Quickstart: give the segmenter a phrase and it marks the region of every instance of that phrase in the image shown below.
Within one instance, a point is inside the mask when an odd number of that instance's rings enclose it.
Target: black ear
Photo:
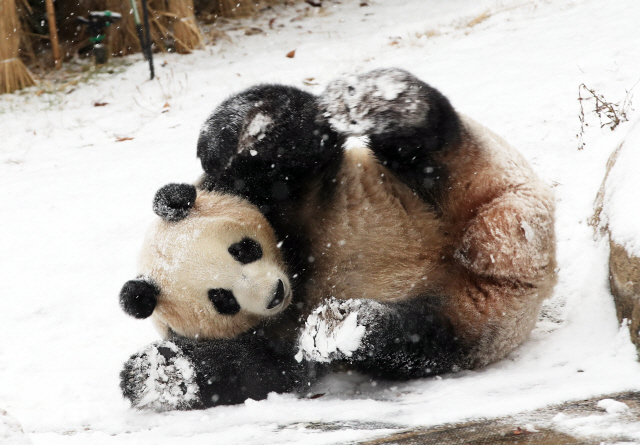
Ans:
[[[153,283],[142,279],[131,280],[125,283],[120,293],[120,304],[122,308],[127,314],[139,319],[149,318],[154,310],[161,290]]]
[[[190,184],[180,184],[170,183],[159,189],[154,198],[153,205],[153,211],[159,216],[167,221],[174,222],[179,221],[187,217],[190,210],[195,204],[197,194],[195,186]]]

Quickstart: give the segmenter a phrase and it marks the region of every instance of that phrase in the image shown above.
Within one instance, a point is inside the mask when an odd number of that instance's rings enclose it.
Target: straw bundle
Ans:
[[[204,40],[195,20],[193,0],[148,0],[151,41],[162,51],[166,51],[173,45],[178,53],[189,53],[195,48],[204,46]],[[137,35],[134,21],[130,9],[129,0],[94,0],[95,9],[105,9],[122,13],[122,19],[107,29],[107,38],[112,55],[125,55],[140,52],[141,48]],[[138,9],[142,12],[141,0],[137,0]]]
[[[227,17],[239,17],[246,16],[251,14],[255,11],[256,7],[256,1],[252,0],[217,0],[212,3],[217,3],[217,9],[216,14]]]
[[[195,20],[195,16],[193,0],[167,0],[167,14],[175,14],[172,18],[173,36],[175,43],[176,51],[180,53],[188,53],[192,50],[198,47],[204,48],[204,40]]]
[[[122,56],[140,52],[142,49],[136,31],[135,24],[129,1],[130,0],[105,0],[101,8],[122,14],[122,19],[108,28],[106,34],[109,47],[113,56]],[[138,8],[141,12],[141,6],[138,0]]]
[[[20,26],[15,4],[14,0],[0,0],[0,94],[12,92],[19,89],[34,85],[36,82],[32,75],[19,57],[20,33]]]

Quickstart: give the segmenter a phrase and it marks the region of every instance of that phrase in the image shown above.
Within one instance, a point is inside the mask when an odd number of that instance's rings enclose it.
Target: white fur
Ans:
[[[286,308],[290,301],[291,291],[289,282],[272,229],[257,209],[247,203],[236,198],[219,195],[204,196],[201,192],[188,218],[178,222],[169,222],[159,219],[154,222],[148,232],[139,259],[140,274],[154,281],[162,291],[153,314],[154,323],[164,337],[169,336],[169,329],[181,335],[203,339],[209,338],[232,337],[251,328],[263,317],[273,316]],[[246,237],[259,241],[263,251],[263,258],[248,264],[242,264],[235,260],[228,251],[228,247]],[[240,313],[233,315],[220,315],[208,298],[208,290],[217,288],[231,290],[241,308]],[[286,301],[272,309],[266,309],[276,293],[279,280],[284,283]],[[226,206],[234,206],[231,213]]]

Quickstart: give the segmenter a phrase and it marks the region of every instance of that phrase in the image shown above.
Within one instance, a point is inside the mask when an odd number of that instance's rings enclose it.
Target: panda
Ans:
[[[125,284],[119,298],[125,312],[138,318],[151,317],[164,339],[131,356],[120,375],[123,394],[138,409],[193,409],[265,398],[269,392],[290,392],[306,386],[329,368],[346,366],[376,378],[403,380],[481,367],[505,357],[527,338],[534,325],[543,300],[550,296],[556,280],[554,201],[551,191],[535,174],[524,158],[500,137],[458,112],[439,91],[401,69],[381,69],[333,80],[319,97],[284,85],[258,85],[229,98],[218,107],[203,125],[196,150],[205,172],[196,185],[170,184],[157,191],[153,209],[160,217],[147,233],[140,258],[140,277]]]

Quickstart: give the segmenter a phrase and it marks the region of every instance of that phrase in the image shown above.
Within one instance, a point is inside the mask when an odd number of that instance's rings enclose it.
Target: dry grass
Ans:
[[[202,29],[197,25],[204,23],[211,25],[205,27],[208,42],[230,38],[214,23],[222,18],[237,18],[255,15],[268,6],[279,4],[293,4],[302,0],[148,0],[151,39],[155,49],[166,52],[188,53],[197,48],[204,48],[205,42]],[[88,43],[89,36],[85,29],[77,27],[77,17],[86,17],[90,11],[110,10],[121,14],[123,18],[106,29],[106,42],[112,56],[121,56],[142,52],[129,0],[75,0],[73,1],[58,1],[56,5],[57,15],[64,17],[58,24],[58,30],[61,37],[61,44],[66,61],[70,61],[80,48]],[[21,19],[27,27],[22,35],[22,53],[31,59],[30,66],[44,73],[51,64],[48,43],[48,36],[34,28],[33,19],[39,17],[37,10],[34,16],[26,0],[0,0],[0,5],[16,1],[20,2]],[[3,38],[0,42],[0,50],[4,51],[8,48]],[[141,0],[136,0],[139,12],[142,17]],[[16,70],[12,62],[3,63],[10,67],[12,72]],[[0,17],[5,20],[6,14],[2,13]]]
[[[0,82],[0,94],[7,93],[30,86],[35,85],[35,80],[30,72],[19,57],[20,53],[20,25],[14,0],[0,0],[0,43]]]
[[[632,97],[631,92],[635,85],[627,92],[625,98],[622,103],[618,102],[610,102],[601,94],[599,94],[593,89],[588,88],[583,82],[579,87],[579,95],[578,100],[580,104],[580,109],[579,118],[581,125],[580,131],[576,136],[578,139],[578,149],[581,150],[586,145],[584,141],[585,127],[589,125],[586,121],[584,106],[583,105],[584,101],[590,100],[594,100],[594,108],[593,112],[598,116],[601,128],[608,127],[612,131],[616,129],[619,124],[628,120],[627,114],[631,107],[632,101]],[[582,97],[583,92],[587,93],[587,97]]]
[[[217,2],[213,2],[218,4],[218,14],[222,16],[229,17],[238,17],[247,16],[252,14],[256,11],[257,2],[250,0],[218,0]]]
[[[470,21],[465,25],[465,27],[470,28],[475,26],[481,23],[490,18],[493,14],[488,10],[487,10],[476,17]]]

